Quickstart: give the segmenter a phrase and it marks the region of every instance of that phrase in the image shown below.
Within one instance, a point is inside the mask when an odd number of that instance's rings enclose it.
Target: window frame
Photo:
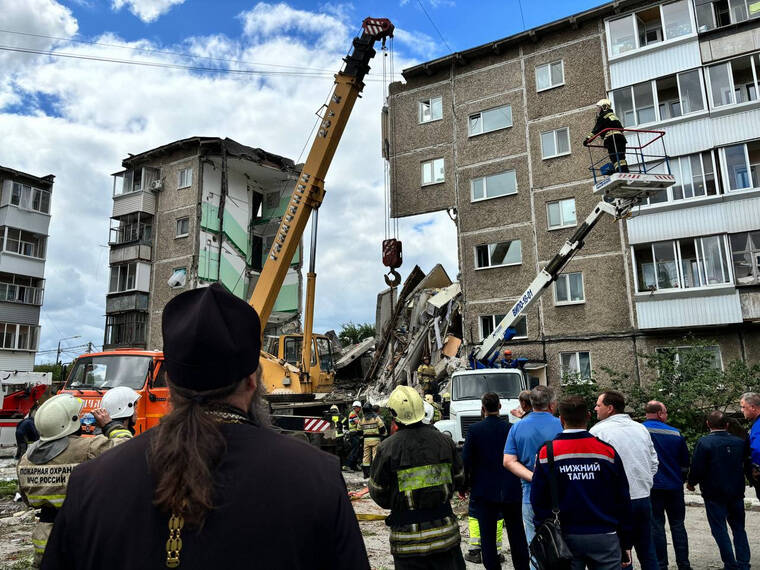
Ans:
[[[752,233],[758,235],[757,239],[758,243],[756,247],[752,245],[750,247],[740,250],[735,250],[732,244],[730,253],[735,285],[737,287],[755,286],[760,284],[760,231],[745,231],[729,234],[729,244],[731,244],[731,236],[746,234],[748,245],[755,242],[751,237]],[[739,282],[736,272],[736,262],[735,255],[749,255],[751,260],[752,276],[749,281]]]
[[[177,188],[178,190],[192,187],[193,181],[193,166],[188,166],[190,167],[185,167],[178,170]],[[183,186],[183,173],[190,173],[185,175],[185,183]]]
[[[510,267],[522,265],[522,246],[520,238],[503,241],[483,244],[480,244],[473,246],[474,262],[474,270],[476,271],[504,267]],[[482,266],[478,266],[478,247],[488,247],[488,259],[490,264],[491,254],[490,246],[496,246],[503,243],[510,243],[515,241],[520,243],[520,262]]]
[[[11,192],[8,200],[8,204],[25,211],[29,211],[45,215],[50,216],[51,197],[52,193],[49,189],[45,189],[15,181],[11,183]],[[36,195],[39,195],[40,207],[43,202],[43,196],[47,196],[47,211],[41,208],[35,208],[34,205]],[[14,203],[15,195],[18,195],[18,203]]]
[[[481,202],[483,201],[515,195],[518,193],[518,184],[516,172],[516,169],[508,169],[496,173],[479,177],[473,178],[470,181],[470,189],[471,203]],[[491,196],[488,195],[488,179],[497,176],[502,175],[512,173],[514,177],[514,191],[502,194]],[[481,198],[475,198],[474,195],[475,191],[474,184],[477,180],[482,180],[484,185],[484,196]]]
[[[575,220],[571,223],[564,223],[562,219],[563,218],[562,213],[563,212],[561,204],[568,201],[572,201],[575,210],[575,197],[570,197],[546,202],[547,227],[547,231],[552,231],[575,227],[577,227],[577,209],[576,211]],[[560,209],[560,225],[551,225],[551,220],[549,212],[549,207],[553,204],[558,204]]]
[[[478,320],[479,342],[481,342],[495,329],[499,322],[503,319],[505,315],[495,314],[488,315],[478,315]],[[527,315],[521,314],[515,322],[515,325],[518,321],[523,320],[525,324],[525,335],[515,335],[512,340],[528,339],[529,337]],[[486,336],[484,333],[483,320],[489,318],[491,321],[491,331]]]
[[[418,124],[427,124],[433,122],[438,121],[443,119],[443,113],[442,96],[433,96],[426,99],[418,100],[417,103],[418,112],[417,115],[418,120]],[[426,101],[429,102],[431,113],[430,112],[431,118],[428,120],[423,120],[422,109],[423,109],[423,105]],[[440,100],[441,110],[441,116],[436,119],[433,115],[433,101]]]
[[[582,271],[561,273],[554,282],[553,288],[554,302],[554,306],[564,306],[586,304],[585,291],[585,279]],[[570,275],[580,275],[581,283],[581,288],[582,298],[578,300],[571,300],[570,289]],[[566,289],[568,293],[568,300],[564,301],[558,300],[557,291],[557,282],[561,279],[566,280]]]
[[[724,371],[724,365],[722,357],[722,352],[720,344],[716,344],[712,345],[689,345],[667,346],[661,346],[655,347],[655,352],[663,354],[663,353],[672,352],[676,365],[680,364],[681,352],[683,350],[692,350],[698,348],[702,348],[709,349],[716,348],[717,352],[719,367],[715,369]]]
[[[593,380],[593,367],[590,350],[582,350],[578,351],[562,351],[558,353],[560,373],[561,378],[565,378],[568,373],[564,367],[562,359],[563,355],[574,355],[578,366],[578,372],[571,372],[578,375],[579,379],[589,382]],[[580,369],[580,353],[586,353],[588,360],[589,377],[583,377],[582,372]]]
[[[188,237],[190,234],[190,216],[184,216],[176,219],[175,239],[180,238]],[[180,232],[180,225],[182,222],[186,222],[186,231],[183,233]]]
[[[132,262],[124,263],[111,266],[111,272],[109,275],[109,283],[108,294],[112,294],[136,291],[137,289],[137,275],[138,263],[135,261]],[[127,272],[124,277],[125,285],[129,285],[130,275],[130,266],[134,266],[134,272],[132,278],[132,287],[127,287],[121,290],[119,287],[122,280],[122,271]],[[112,290],[111,287],[114,280],[113,274],[113,270],[117,270],[116,281],[116,289]]]
[[[751,53],[728,59],[715,64],[706,66],[705,81],[707,88],[709,99],[711,109],[716,110],[740,106],[760,104],[760,70],[755,62],[760,56],[759,50]],[[753,77],[753,84],[755,91],[755,100],[736,102],[736,86],[734,81],[733,62],[739,60],[749,58]],[[713,99],[712,80],[710,70],[725,65],[729,65],[729,90],[731,102],[723,104],[717,105]]]
[[[39,334],[40,328],[38,325],[19,323],[1,321],[0,324],[0,350],[20,351],[29,352],[36,352],[39,344]],[[26,348],[20,347],[21,327],[25,327],[27,331],[27,342],[30,346]],[[12,346],[5,346],[8,334],[12,334],[13,341]],[[14,327],[13,332],[8,333],[8,327]]]
[[[513,121],[512,108],[510,104],[504,104],[482,110],[468,115],[467,125],[468,129],[468,138],[470,138],[510,128],[513,126]],[[508,109],[509,119],[509,124],[488,130],[485,130],[483,125],[484,123],[482,115],[490,111],[494,111],[503,108]],[[472,132],[471,127],[471,121],[475,116],[480,116],[480,132]]]
[[[694,14],[698,33],[704,33],[709,31],[723,28],[760,17],[760,12],[758,12],[756,16],[750,16],[750,3],[755,4],[757,1],[749,0],[744,0],[743,4],[747,12],[747,18],[743,19],[734,19],[730,4],[728,4],[728,8],[727,12],[729,19],[729,23],[727,24],[719,25],[718,23],[715,4],[717,0],[713,0],[701,6],[710,6],[710,17],[712,21],[712,26],[705,26],[705,29],[701,29],[699,19],[697,15],[698,11],[696,9]]]
[[[753,164],[750,162],[748,146],[749,143],[755,143],[760,144],[760,138],[754,140],[720,147],[719,151],[721,171],[721,177],[723,181],[724,189],[724,194],[728,195],[734,193],[746,192],[758,189],[760,186],[756,187],[753,180],[752,171]],[[744,164],[747,168],[747,176],[750,184],[748,187],[732,189],[730,181],[726,156],[726,149],[737,146],[743,146]],[[760,163],[756,164],[760,167]],[[760,178],[760,173],[758,177]]]
[[[565,85],[564,59],[561,59],[542,64],[536,65],[534,69],[534,76],[537,93],[543,92],[560,87]],[[538,88],[538,73],[540,68],[546,68],[549,70],[549,81],[550,85],[548,87]],[[556,84],[552,84],[551,73],[551,66],[560,63],[562,78],[560,82]]]
[[[689,159],[694,156],[699,156],[700,161],[702,184],[707,188],[707,178],[705,174],[705,167],[704,154],[709,153],[711,157],[713,170],[712,173],[715,182],[716,190],[716,194],[708,194],[706,189],[704,196],[695,196],[676,199],[673,196],[673,189],[675,185],[670,186],[664,190],[668,199],[664,201],[651,203],[649,198],[639,206],[643,208],[654,208],[668,204],[681,204],[681,203],[715,199],[725,193],[722,169],[722,160],[719,169],[716,152],[718,149],[710,149],[703,151],[682,155],[669,157],[669,162],[668,167],[673,175],[679,180],[679,174],[682,182],[681,186],[683,187],[683,176],[682,161]],[[694,176],[692,169],[691,183],[693,186]],[[678,176],[676,173],[675,163],[677,162],[678,168]]]
[[[430,186],[445,183],[445,157],[438,157],[436,158],[430,159],[420,162],[421,187]],[[424,169],[426,164],[431,164],[431,171],[434,177],[436,171],[435,164],[437,161],[441,161],[443,166],[442,170],[443,174],[443,178],[439,180],[433,180],[429,182],[425,182],[424,177]]]
[[[555,129],[539,132],[539,141],[541,149],[542,160],[546,160],[563,156],[567,156],[572,154],[572,150],[569,125],[568,126]],[[551,155],[544,155],[543,139],[543,135],[549,133],[553,133],[555,150],[558,150],[557,137],[557,133],[563,130],[567,132],[568,147],[568,151]]]

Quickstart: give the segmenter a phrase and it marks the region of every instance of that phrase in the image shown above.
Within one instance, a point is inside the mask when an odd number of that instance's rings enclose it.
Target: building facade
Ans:
[[[217,282],[239,297],[248,300],[261,270],[298,173],[292,161],[283,157],[242,145],[230,139],[194,137],[171,143],[127,158],[122,162],[123,170],[114,174],[113,207],[110,232],[110,278],[106,304],[105,349],[128,347],[158,349],[162,348],[161,315],[166,302],[183,291]],[[279,295],[269,325],[272,330],[300,326],[301,268],[299,249]]]
[[[518,324],[512,351],[546,363],[546,379],[555,383],[564,375],[597,376],[606,367],[638,379],[644,373],[638,353],[675,346],[688,334],[711,344],[717,367],[734,358],[760,362],[760,283],[758,269],[760,262],[760,100],[760,18],[760,4],[750,0],[645,2],[634,0],[611,3],[523,33],[418,65],[403,72],[405,82],[390,85],[387,137],[391,171],[392,213],[397,217],[448,209],[456,212],[466,342],[479,343],[592,210],[599,198],[593,195],[590,165],[597,158],[581,144],[595,122],[595,101],[608,96],[627,129],[662,130],[676,186],[649,199],[625,223],[603,218],[563,273]],[[628,163],[643,162],[631,152]]]
[[[45,281],[44,274],[54,175],[39,177],[0,166],[0,238],[2,242],[0,257],[0,370],[26,372],[33,370],[40,332],[39,319],[44,296]]]

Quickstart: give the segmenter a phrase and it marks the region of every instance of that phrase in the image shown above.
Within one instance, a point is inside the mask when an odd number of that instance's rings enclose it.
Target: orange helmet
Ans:
[[[506,349],[503,354],[504,354],[505,357],[511,357],[512,355],[512,351],[508,349]]]

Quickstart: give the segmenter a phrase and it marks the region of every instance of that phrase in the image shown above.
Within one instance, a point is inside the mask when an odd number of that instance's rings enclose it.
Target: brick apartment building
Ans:
[[[594,123],[597,99],[609,97],[626,128],[663,130],[676,186],[650,199],[625,223],[602,219],[563,274],[518,324],[518,335],[511,343],[512,351],[547,364],[532,374],[554,383],[565,373],[602,377],[605,366],[640,379],[643,363],[635,354],[678,345],[688,333],[711,344],[717,367],[732,359],[760,360],[760,6],[754,0],[649,2],[620,0],[531,30],[406,69],[403,82],[390,85],[387,137],[391,175],[392,216],[399,217],[444,210],[456,212],[459,265],[464,296],[465,341],[473,344],[484,338],[600,199],[592,194],[589,152],[581,144]]]
[[[244,300],[249,298],[272,243],[298,173],[292,160],[226,139],[193,136],[123,159],[123,170],[114,174],[113,206],[109,243],[110,280],[106,303],[105,349],[124,347],[158,349],[162,348],[161,315],[166,302],[183,291],[217,282]],[[271,331],[300,327],[301,279],[300,248],[282,286],[269,323]]]

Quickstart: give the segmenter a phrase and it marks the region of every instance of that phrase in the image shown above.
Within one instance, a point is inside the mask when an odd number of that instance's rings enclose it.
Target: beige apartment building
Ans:
[[[600,200],[593,193],[589,151],[581,143],[594,124],[597,99],[610,97],[627,129],[663,130],[676,186],[652,198],[627,221],[601,220],[565,271],[520,322],[510,348],[518,354],[547,364],[532,373],[554,383],[566,373],[603,378],[605,366],[638,379],[646,373],[638,353],[677,345],[687,334],[710,342],[717,367],[733,359],[760,361],[760,100],[760,19],[760,9],[751,0],[650,2],[623,0],[404,70],[404,82],[391,84],[386,134],[391,172],[392,216],[399,217],[446,210],[456,219],[459,263],[464,299],[464,341],[475,344],[485,337]]]

